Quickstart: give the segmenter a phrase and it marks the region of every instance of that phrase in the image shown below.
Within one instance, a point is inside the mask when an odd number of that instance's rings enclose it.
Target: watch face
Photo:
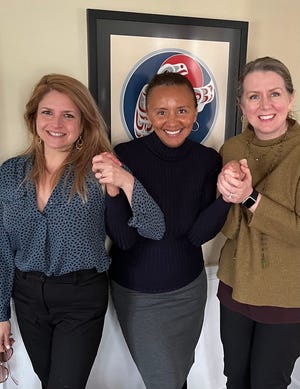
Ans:
[[[247,208],[249,208],[256,203],[256,199],[255,199],[251,197],[249,197],[244,203],[243,201],[243,205]]]
[[[252,193],[249,196],[242,204],[243,205],[247,208],[250,208],[251,207],[256,203],[259,193],[254,189]]]

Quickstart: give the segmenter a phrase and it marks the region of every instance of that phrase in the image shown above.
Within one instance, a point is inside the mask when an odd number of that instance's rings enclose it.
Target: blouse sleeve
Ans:
[[[123,249],[128,249],[133,246],[139,236],[150,239],[156,240],[160,240],[163,236],[165,232],[165,222],[163,213],[157,204],[139,181],[135,177],[134,184],[131,208],[122,190],[118,196],[112,197],[106,194],[106,220],[107,232],[109,236],[117,245]]]
[[[9,238],[5,230],[3,220],[3,204],[1,200],[0,205],[0,216],[1,220],[0,227],[0,321],[5,321],[9,320],[11,314],[10,309],[10,301],[12,292],[14,276],[15,271],[14,258],[14,253],[11,247]]]

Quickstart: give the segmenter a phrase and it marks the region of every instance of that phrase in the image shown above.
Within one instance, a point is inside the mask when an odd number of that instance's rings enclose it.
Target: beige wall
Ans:
[[[24,107],[32,87],[43,74],[54,72],[66,73],[79,79],[87,85],[88,78],[87,41],[86,9],[89,8],[136,12],[155,13],[184,16],[249,21],[248,51],[248,60],[259,56],[270,55],[282,59],[291,70],[296,90],[300,82],[300,54],[297,49],[299,47],[300,25],[298,20],[300,12],[300,0],[209,0],[205,3],[198,0],[139,0],[0,0],[0,162],[18,152],[23,150],[27,143],[27,135],[23,120]],[[207,263],[216,263],[223,240],[220,233],[217,238],[204,247]],[[300,104],[300,93],[296,98],[295,107],[297,111]]]
[[[248,59],[264,55],[276,56],[284,61],[291,70],[296,90],[300,84],[300,54],[299,50],[300,26],[299,22],[300,2],[296,0],[211,0],[205,2],[197,0],[178,0],[66,0],[0,0],[0,146],[0,161],[23,149],[26,144],[27,137],[22,118],[24,107],[33,84],[44,74],[50,72],[64,72],[76,77],[87,84],[88,77],[87,60],[86,8],[108,9],[123,11],[140,12],[249,21]],[[295,109],[300,109],[300,94],[296,99]]]

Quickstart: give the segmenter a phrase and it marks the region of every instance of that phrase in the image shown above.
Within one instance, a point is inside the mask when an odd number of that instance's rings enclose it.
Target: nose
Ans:
[[[53,126],[57,127],[61,127],[63,122],[63,117],[60,115],[56,115],[52,117],[52,122]]]
[[[267,109],[269,108],[271,104],[270,99],[268,96],[262,96],[260,102],[261,108],[263,109]]]
[[[177,121],[177,116],[175,112],[171,112],[168,114],[167,121],[169,126],[172,125],[176,125]]]

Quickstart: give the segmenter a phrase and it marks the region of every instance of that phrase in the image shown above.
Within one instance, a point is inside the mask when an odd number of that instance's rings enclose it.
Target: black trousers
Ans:
[[[220,312],[221,324],[221,339],[223,344],[224,356],[224,373],[227,378],[227,389],[286,389],[291,381],[291,375],[296,361],[300,354],[300,324],[265,324],[256,322],[244,316],[225,307],[221,304]]]
[[[46,277],[37,272],[23,273],[16,270],[13,295],[18,323],[23,340],[34,369],[41,381],[44,389],[84,389],[90,373],[100,343],[108,300],[108,281],[105,273],[98,273],[94,270],[85,270],[68,274],[58,277]]]

